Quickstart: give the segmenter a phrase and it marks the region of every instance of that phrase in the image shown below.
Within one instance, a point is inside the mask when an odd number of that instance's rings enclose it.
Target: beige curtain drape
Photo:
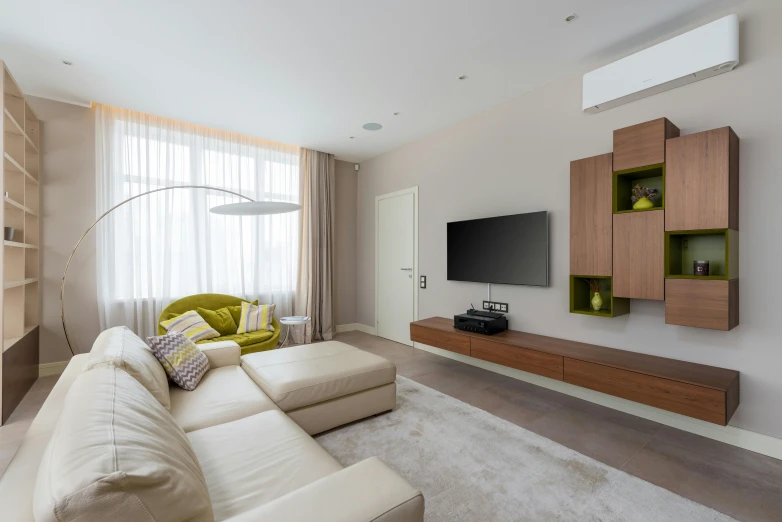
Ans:
[[[312,318],[308,325],[294,328],[292,334],[295,343],[310,343],[314,340],[331,340],[334,334],[333,313],[333,291],[334,233],[335,211],[334,203],[335,193],[335,161],[333,155],[302,148],[300,154],[300,201],[302,206],[299,239],[299,276],[294,307],[296,315],[305,315]]]

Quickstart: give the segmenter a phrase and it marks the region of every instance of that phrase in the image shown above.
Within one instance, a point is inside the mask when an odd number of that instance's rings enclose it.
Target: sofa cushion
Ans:
[[[199,306],[196,310],[198,314],[202,316],[206,322],[222,336],[236,334],[238,326],[229,310],[225,307],[215,310],[210,310],[200,307]]]
[[[89,370],[99,365],[112,364],[127,372],[147,389],[167,410],[170,406],[168,378],[163,368],[147,344],[127,327],[123,326],[108,329],[104,331],[97,337],[89,354],[85,370]]]
[[[73,520],[140,521],[206,521],[214,519],[206,484],[197,458],[185,434],[172,417],[146,389],[127,373],[114,366],[101,366],[80,374],[68,392],[60,418],[42,459],[35,487],[33,509],[36,521],[64,522]]]
[[[272,323],[276,304],[255,305],[247,302],[242,302],[240,320],[236,334],[248,333],[263,330],[274,331]]]
[[[169,378],[184,390],[194,390],[204,375],[210,368],[209,359],[195,344],[182,333],[169,333],[168,335],[162,336],[149,337],[148,340],[155,356],[163,367]]]
[[[236,334],[224,336],[217,338],[200,341],[196,344],[205,344],[213,342],[230,341],[234,341],[240,346],[247,346],[263,342],[273,337],[274,333],[267,330],[261,330],[253,332],[241,334]]]
[[[232,422],[218,425],[192,432],[187,435],[203,469],[216,520],[224,520],[275,499],[326,476],[341,470],[342,466],[296,424],[277,409]]]
[[[160,324],[169,334],[176,333],[180,333],[194,342],[206,339],[215,338],[221,335],[215,330],[193,309],[171,319],[160,322]]]
[[[171,387],[171,414],[186,433],[191,431],[239,419],[269,410],[277,410],[276,406],[258,387],[238,365],[216,368],[207,372],[195,390],[189,391],[176,387]]]
[[[320,343],[303,345],[277,350],[249,354],[242,357],[242,368],[284,412],[395,382],[396,368],[394,364],[381,357],[337,341]]]
[[[249,301],[242,300],[240,304],[226,306],[227,310],[228,309],[237,325],[238,325],[241,319],[241,310],[242,308],[241,303]],[[258,305],[259,301],[257,299],[249,303],[253,305]]]

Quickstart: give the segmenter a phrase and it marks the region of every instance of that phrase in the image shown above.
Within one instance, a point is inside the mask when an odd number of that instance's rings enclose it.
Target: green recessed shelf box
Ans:
[[[632,212],[640,212],[650,210],[660,210],[665,208],[665,163],[613,172],[613,214]],[[636,183],[649,188],[654,188],[658,190],[658,197],[652,200],[655,206],[648,209],[634,210],[631,198],[632,188]]]
[[[672,231],[665,233],[665,277],[671,279],[728,280],[738,278],[739,238],[737,231],[728,229]],[[698,276],[694,275],[693,261],[709,261],[709,276]]]
[[[612,277],[607,276],[570,275],[570,312],[580,314],[601,317],[614,317],[630,313],[630,300],[623,298],[617,298],[613,296],[612,289]],[[588,280],[599,280],[600,284],[600,294],[603,301],[602,307],[600,311],[596,311],[592,309],[591,302],[592,296]]]

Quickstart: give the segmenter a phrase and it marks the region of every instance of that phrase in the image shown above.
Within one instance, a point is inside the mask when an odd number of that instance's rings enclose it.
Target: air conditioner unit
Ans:
[[[588,73],[583,76],[583,112],[596,113],[694,82],[730,71],[739,64],[739,23],[737,14],[732,14]]]

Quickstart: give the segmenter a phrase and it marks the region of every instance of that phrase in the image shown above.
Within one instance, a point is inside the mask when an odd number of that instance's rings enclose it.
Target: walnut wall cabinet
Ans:
[[[626,298],[656,300],[665,300],[664,257],[664,210],[654,211],[614,215],[614,266],[613,287],[615,296]]]
[[[664,163],[666,159],[666,140],[680,136],[680,130],[666,118],[660,118],[651,121],[616,130],[613,134],[614,171],[620,171]]]
[[[611,209],[612,187],[612,153],[570,162],[570,195],[571,201],[570,224],[570,274],[587,274],[595,276],[612,276],[612,213]]]
[[[666,152],[666,190],[667,196],[666,231],[689,230],[725,229],[739,230],[738,203],[739,139],[730,126],[668,140]]]
[[[738,325],[739,227],[738,216],[739,168],[739,138],[730,126],[682,136],[679,128],[666,118],[658,119],[613,131],[614,152],[571,162],[570,175],[571,218],[570,312],[609,318],[630,312],[630,299],[666,300],[666,324],[728,330]],[[650,194],[646,208],[633,208],[633,187]],[[604,306],[595,312],[590,305],[590,296],[595,295],[590,283],[597,284]],[[708,276],[694,274],[694,261],[709,261]]]

